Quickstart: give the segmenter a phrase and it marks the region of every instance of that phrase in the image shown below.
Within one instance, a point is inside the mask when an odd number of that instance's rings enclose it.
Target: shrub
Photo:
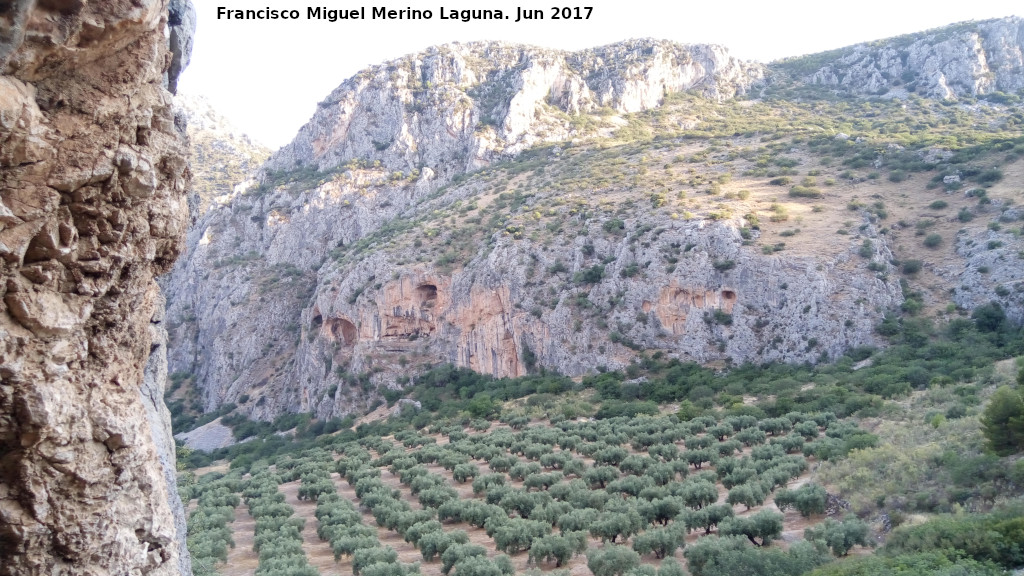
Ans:
[[[902,263],[902,270],[904,274],[911,275],[917,274],[922,269],[923,263],[921,260],[911,259],[913,260],[907,260]]]
[[[605,221],[602,225],[602,229],[606,232],[612,234],[621,234],[625,227],[625,224],[623,220],[619,219],[612,219]]]
[[[1024,450],[1024,399],[1018,391],[1006,386],[1001,386],[992,396],[982,418],[983,431],[989,447],[995,453],[1002,456],[1013,454]]]
[[[604,276],[605,268],[603,265],[595,264],[589,268],[576,272],[573,276],[573,282],[579,284],[595,284],[600,282]]]
[[[985,170],[977,175],[976,179],[980,184],[988,186],[1002,180],[1004,176],[1002,171],[998,168],[993,167]]]
[[[942,236],[936,233],[931,234],[927,235],[923,242],[923,246],[930,248],[935,248],[941,245],[943,241]]]
[[[1024,519],[1019,506],[1012,506],[1005,511],[985,515],[943,516],[915,526],[897,528],[889,537],[883,550],[889,555],[936,551],[947,554],[956,554],[982,562],[991,561],[1008,568],[1024,565],[1024,550],[1020,548],[1021,537],[1024,532]]]
[[[830,549],[833,555],[840,557],[846,556],[854,545],[868,546],[874,543],[868,539],[869,528],[867,524],[853,516],[849,516],[841,522],[828,518],[822,523],[805,530],[805,539],[814,542],[818,542]]]
[[[926,553],[885,556],[878,554],[849,559],[841,562],[834,562],[807,573],[807,576],[862,576],[885,575],[914,576],[950,576],[954,575],[989,576],[1000,576],[1006,574],[1003,570],[989,563],[981,563],[971,559],[959,558],[946,551],[935,551]]]
[[[797,186],[790,187],[789,196],[803,198],[812,198],[816,199],[821,198],[825,195],[818,189],[813,187]]]

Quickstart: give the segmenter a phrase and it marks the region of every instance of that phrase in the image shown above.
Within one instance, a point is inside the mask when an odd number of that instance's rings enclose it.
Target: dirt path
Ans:
[[[218,568],[218,572],[223,576],[252,576],[258,565],[258,556],[253,550],[253,546],[255,526],[255,520],[249,513],[247,507],[244,503],[235,508],[234,520],[230,525],[235,546],[229,549],[226,563]]]
[[[303,541],[303,549],[306,554],[309,564],[318,570],[322,576],[339,576],[343,574],[336,565],[330,543],[320,540],[317,534],[318,522],[315,515],[316,507],[316,501],[298,500],[298,490],[301,485],[301,481],[287,482],[280,485],[279,489],[285,496],[286,503],[295,509],[295,516],[301,517],[306,520],[302,533]]]

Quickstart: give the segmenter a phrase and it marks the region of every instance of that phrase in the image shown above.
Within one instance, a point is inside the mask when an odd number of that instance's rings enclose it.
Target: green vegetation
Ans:
[[[617,370],[599,366],[578,381],[545,370],[537,342],[519,342],[526,377],[498,378],[413,357],[401,390],[373,390],[369,373],[347,375],[341,390],[353,385],[391,405],[404,396],[423,406],[382,421],[314,420],[308,415],[286,415],[271,423],[248,421],[231,404],[204,416],[187,374],[174,374],[167,398],[178,430],[220,418],[247,442],[210,453],[182,453],[191,468],[226,458],[231,471],[182,483],[185,499],[196,499],[188,538],[199,574],[210,574],[230,550],[233,507],[241,494],[257,521],[258,574],[309,573],[300,537],[304,526],[277,486],[298,481],[297,499],[316,503],[316,534],[359,575],[418,574],[378,540],[377,526],[395,532],[446,575],[512,575],[514,557],[546,571],[584,562],[596,575],[684,574],[674,557],[686,556],[691,574],[995,574],[1024,565],[1019,502],[1024,476],[1018,455],[1024,448],[1024,368],[1008,379],[1004,365],[1024,353],[1024,338],[997,302],[977,307],[969,318],[954,305],[941,314],[916,282],[924,261],[887,254],[884,234],[915,233],[914,249],[955,243],[948,225],[995,218],[996,195],[1014,154],[1024,153],[1020,113],[924,100],[855,99],[829,90],[776,83],[751,102],[717,101],[690,94],[667,94],[664,107],[630,115],[616,131],[599,131],[600,114],[565,117],[578,136],[573,142],[541,146],[472,174],[461,176],[368,236],[331,250],[327,268],[346,269],[385,250],[397,268],[418,263],[451,274],[510,243],[524,271],[525,313],[539,319],[558,306],[570,307],[576,334],[587,321],[608,330],[608,358],[633,358]],[[901,270],[902,308],[890,310],[875,329],[886,348],[860,347],[836,358],[836,351],[800,333],[765,344],[764,352],[788,349],[821,352],[818,364],[741,364],[730,358],[708,367],[645,349],[640,330],[658,330],[649,313],[630,309],[624,286],[646,282],[653,271],[701,266],[727,279],[750,254],[797,250],[814,239],[813,219],[841,211],[851,218],[841,226],[876,281]],[[679,219],[736,229],[740,258],[664,232]],[[289,192],[369,167],[359,161],[329,174],[306,168],[274,174],[247,195],[257,199],[279,189]],[[736,316],[715,308],[702,315],[721,352],[754,324],[738,307]],[[884,188],[967,189],[970,208],[959,193],[949,201],[870,193]],[[773,505],[808,519],[804,540],[778,546],[784,525]],[[255,282],[261,293],[303,277],[305,271],[281,266]],[[351,306],[377,298],[381,281],[371,279],[336,296]],[[503,93],[497,89],[477,94],[484,124],[494,124]],[[216,260],[223,273],[239,273],[256,263],[252,254]],[[788,74],[806,73],[834,54],[782,62]],[[1015,233],[1008,219],[987,229],[1001,238],[979,243],[995,251]],[[850,503],[847,517],[823,517],[831,502],[825,486]],[[891,525],[888,542],[873,554],[863,550]],[[470,530],[482,530],[494,544],[490,548],[470,543]],[[837,207],[802,200],[826,197],[848,194]],[[1009,283],[994,290],[1005,304],[1017,290]],[[337,494],[341,482],[356,492],[357,504]],[[934,211],[895,223],[909,209]],[[387,177],[397,187],[410,177],[401,172]],[[813,481],[786,488],[813,469]]]
[[[1019,390],[1006,386],[1002,386],[993,394],[981,420],[985,437],[991,450],[997,454],[1004,456],[1024,451],[1024,399]],[[1018,380],[1024,375],[1024,368],[1022,368]]]

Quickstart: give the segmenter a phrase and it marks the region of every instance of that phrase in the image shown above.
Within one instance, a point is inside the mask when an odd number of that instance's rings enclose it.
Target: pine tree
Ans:
[[[1016,453],[1024,449],[1024,400],[1019,392],[1007,386],[1003,386],[995,391],[982,417],[983,431],[991,450],[1000,456],[1004,456]]]

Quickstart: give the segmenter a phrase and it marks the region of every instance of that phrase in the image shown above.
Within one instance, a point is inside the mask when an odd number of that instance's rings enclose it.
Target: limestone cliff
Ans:
[[[273,155],[266,169],[281,172],[312,165],[322,171],[356,160],[381,163],[388,170],[429,172],[443,179],[485,165],[497,158],[511,156],[541,142],[566,140],[578,132],[570,116],[605,108],[621,114],[656,108],[667,94],[693,89],[710,97],[728,97],[744,93],[763,76],[763,65],[735,60],[723,47],[704,45],[685,46],[665,41],[636,40],[573,53],[499,43],[449,44],[370,68],[345,81],[324,100],[309,123],[300,130],[294,141]]]
[[[1010,94],[1024,88],[1024,18],[1010,17],[1002,19],[958,24],[923,33],[858,45],[824,54],[781,62],[782,68],[797,72],[809,83],[829,86],[859,94],[886,94],[904,98],[909,92],[930,98],[953,99],[1003,92]]]
[[[127,2],[37,2],[17,0],[4,5],[0,53],[0,325],[0,574],[174,574],[190,572],[181,534],[181,517],[172,513],[174,453],[159,373],[145,380],[146,365],[160,372],[159,342],[150,323],[159,321],[155,275],[168,270],[180,251],[187,218],[185,195],[189,180],[183,136],[176,124],[167,85],[173,85],[187,55],[189,27],[168,20],[168,2],[159,0]],[[165,32],[170,26],[178,40],[171,50]],[[165,77],[174,59],[178,68]]]
[[[364,409],[386,390],[399,388],[430,364],[449,362],[501,377],[550,368],[572,376],[626,366],[644,352],[722,366],[744,362],[812,362],[833,359],[854,347],[884,345],[874,326],[905,302],[892,241],[909,222],[883,223],[887,208],[915,218],[905,189],[880,189],[879,173],[859,176],[841,166],[838,158],[882,170],[889,158],[943,172],[955,154],[928,145],[911,152],[881,131],[874,140],[842,134],[851,118],[833,119],[864,103],[856,94],[880,91],[868,78],[852,77],[846,101],[837,106],[751,100],[743,94],[778,94],[772,88],[804,89],[823,66],[853,65],[889,45],[908,49],[922,88],[935,68],[948,80],[969,61],[954,56],[917,65],[928,54],[947,54],[940,44],[977,37],[988,54],[987,86],[956,94],[1016,88],[1016,18],[930,33],[766,66],[736,61],[722,48],[640,40],[572,53],[496,43],[451,44],[369,68],[344,82],[326,98],[292,143],[272,155],[253,180],[229,183],[189,233],[186,255],[163,284],[167,293],[170,370],[190,377],[206,411],[235,402],[244,413],[266,419],[291,410],[329,417]],[[1016,135],[1014,110],[998,107],[934,106],[918,98],[918,109],[898,111],[946,126],[955,115]],[[987,301],[995,288],[987,279],[955,297],[968,309]],[[937,269],[936,294],[923,297],[931,307],[946,307],[951,275]],[[1010,273],[999,281],[1012,286],[1019,278]],[[906,172],[887,181],[904,183]]]
[[[195,374],[209,409],[247,394],[266,406],[265,416],[284,410],[278,395],[248,393],[269,383],[277,386],[293,377],[300,318],[317,286],[317,272],[331,251],[373,233],[455,177],[542,143],[609,133],[624,126],[621,114],[656,108],[669,93],[691,90],[714,99],[743,93],[764,74],[761,66],[736,60],[720,47],[680,45],[662,41],[640,40],[574,53],[498,43],[451,44],[371,68],[342,83],[321,105],[293,142],[273,155],[263,169],[260,184],[240,187],[197,222],[189,237],[189,254],[165,284],[169,297],[170,353],[171,370]]]

